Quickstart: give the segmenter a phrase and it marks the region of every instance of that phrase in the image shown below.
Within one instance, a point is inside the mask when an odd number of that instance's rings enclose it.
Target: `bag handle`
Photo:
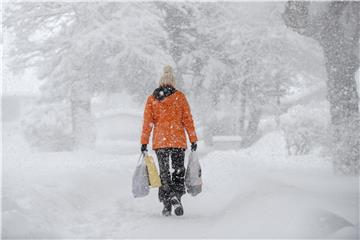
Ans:
[[[143,158],[147,156],[148,156],[148,152],[146,150],[144,153],[142,152],[141,151],[140,156],[137,162],[138,165],[139,163],[142,158],[143,156]]]
[[[137,162],[137,164],[138,166],[141,160],[144,155],[145,154],[141,153],[139,158]]]

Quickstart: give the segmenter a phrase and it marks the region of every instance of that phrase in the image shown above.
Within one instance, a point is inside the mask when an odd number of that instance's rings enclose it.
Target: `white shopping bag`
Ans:
[[[138,161],[132,180],[132,191],[133,195],[135,198],[139,197],[143,197],[149,194],[149,181],[147,168],[144,160],[144,156],[142,153]]]
[[[187,190],[187,192],[193,196],[195,196],[201,192],[202,190],[201,165],[200,167],[200,164],[199,159],[197,154],[196,151],[191,151],[189,157],[188,165],[187,168],[185,176],[185,183]]]

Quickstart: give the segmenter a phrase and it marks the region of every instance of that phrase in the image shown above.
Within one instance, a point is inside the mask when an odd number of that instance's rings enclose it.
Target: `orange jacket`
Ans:
[[[158,100],[152,95],[148,97],[145,107],[141,140],[141,144],[148,144],[151,131],[154,126],[152,145],[152,149],[167,148],[187,148],[185,132],[186,129],[190,142],[196,142],[197,138],[193,121],[189,105],[185,96],[181,91],[177,91],[162,100]]]

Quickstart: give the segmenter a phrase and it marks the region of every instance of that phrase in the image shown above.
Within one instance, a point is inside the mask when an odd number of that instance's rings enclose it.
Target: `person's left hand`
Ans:
[[[191,151],[196,151],[197,149],[197,144],[198,143],[194,142],[192,143],[191,144]]]
[[[141,151],[144,155],[147,150],[147,144],[142,144],[141,147]]]

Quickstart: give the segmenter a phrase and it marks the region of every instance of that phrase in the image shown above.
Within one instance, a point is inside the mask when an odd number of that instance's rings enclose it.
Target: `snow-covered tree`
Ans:
[[[45,110],[44,104],[51,108],[60,104],[70,107],[69,116],[63,119],[71,119],[72,136],[75,145],[92,145],[95,139],[91,110],[91,99],[94,95],[127,90],[137,101],[142,102],[156,85],[164,64],[171,64],[175,67],[177,76],[177,87],[187,93],[194,105],[195,115],[207,131],[208,140],[215,134],[234,134],[243,136],[243,146],[249,146],[257,139],[260,120],[267,114],[275,115],[278,123],[281,112],[281,98],[288,93],[288,89],[293,85],[294,73],[301,74],[321,75],[313,62],[321,59],[313,50],[308,48],[309,42],[301,43],[299,35],[287,29],[281,18],[281,13],[284,3],[249,4],[239,3],[198,3],[184,2],[116,3],[112,2],[80,3],[6,3],[5,31],[13,38],[4,41],[9,47],[6,56],[11,68],[14,72],[31,66],[38,68],[39,78],[43,79],[42,94],[39,107]]]
[[[356,89],[355,73],[359,67],[359,54],[360,22],[360,3],[351,1],[313,2],[288,1],[283,16],[285,23],[292,29],[302,35],[315,39],[322,47],[325,59],[325,64],[327,75],[327,87],[328,99],[330,104],[331,122],[333,129],[333,143],[334,169],[338,172],[349,174],[359,174],[360,147],[359,130],[359,98]]]
[[[194,13],[194,3],[178,2],[155,2],[156,7],[160,10],[160,15],[163,19],[161,21],[161,25],[167,36],[163,45],[164,48],[168,53],[171,57],[175,65],[176,71],[177,87],[182,88],[184,83],[183,82],[183,75],[186,69],[186,66],[183,66],[182,61],[185,56],[194,50],[194,42],[197,36]]]
[[[154,60],[162,59],[166,62],[167,55],[161,49],[156,47],[163,38],[162,32],[157,20],[152,11],[152,4],[146,4],[147,8],[140,7],[138,3],[51,3],[7,3],[4,24],[7,31],[14,35],[14,41],[9,44],[8,61],[13,71],[24,69],[31,66],[38,69],[38,75],[44,82],[41,87],[42,95],[39,105],[66,100],[71,108],[72,129],[75,146],[90,146],[94,143],[95,135],[91,112],[91,99],[93,95],[102,92],[109,92],[125,90],[143,93],[149,90],[163,62]]]
[[[208,19],[204,20],[212,23],[212,29],[216,29],[219,34],[212,42],[211,49],[221,49],[219,52],[220,57],[216,58],[224,61],[216,61],[226,65],[220,67],[228,74],[222,76],[224,82],[213,80],[218,84],[214,86],[219,94],[223,91],[228,97],[229,104],[237,106],[236,126],[233,132],[243,136],[243,146],[248,146],[256,139],[258,127],[264,108],[269,105],[280,104],[280,98],[285,95],[287,89],[291,81],[291,72],[295,70],[291,63],[294,63],[293,56],[299,55],[301,51],[286,34],[286,29],[281,22],[280,13],[281,5],[277,4],[270,5],[263,9],[257,17],[252,16],[252,21],[245,21],[248,9],[243,9],[243,5],[239,3],[228,3],[223,5],[222,11],[220,19],[212,15],[210,20]],[[274,114],[280,115],[279,110]]]
[[[277,105],[277,119],[280,114],[280,98],[285,95],[291,81],[291,74],[295,69],[304,71],[305,64],[301,66],[294,60],[298,57],[309,66],[309,63],[304,60],[304,55],[311,52],[304,47],[299,47],[293,39],[294,34],[287,35],[288,31],[282,22],[281,15],[281,6],[277,4],[267,6],[259,16],[251,21],[245,21],[247,12],[244,4],[238,3],[183,3],[170,5],[174,12],[181,11],[181,18],[176,14],[167,14],[171,19],[167,19],[169,24],[176,20],[182,23],[189,23],[190,18],[193,27],[191,31],[192,35],[188,34],[190,25],[183,27],[180,23],[170,30],[180,33],[181,39],[178,44],[186,50],[181,53],[180,64],[183,69],[187,69],[185,82],[182,88],[189,92],[198,110],[198,114],[206,132],[207,139],[220,130],[218,125],[224,120],[216,118],[215,114],[208,114],[218,111],[226,112],[232,118],[231,133],[243,136],[243,146],[249,145],[256,139],[258,126],[262,115],[264,105]],[[184,6],[191,10],[191,15],[183,11]],[[223,100],[226,104],[218,105]]]

